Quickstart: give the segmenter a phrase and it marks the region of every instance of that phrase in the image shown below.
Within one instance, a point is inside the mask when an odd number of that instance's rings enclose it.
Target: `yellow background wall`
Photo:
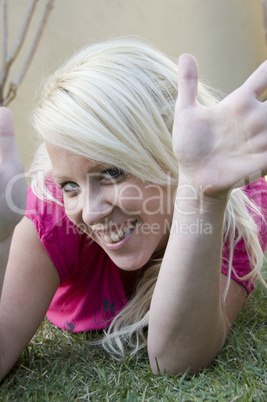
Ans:
[[[227,93],[239,86],[248,76],[266,57],[266,46],[263,26],[262,5],[261,0],[55,0],[55,4],[37,51],[16,98],[10,105],[14,118],[18,145],[26,167],[33,156],[34,142],[28,120],[30,111],[35,101],[35,94],[43,77],[50,73],[76,49],[85,44],[100,41],[114,37],[128,34],[140,36],[151,42],[166,53],[176,58],[183,52],[190,52],[196,56],[199,63],[201,76],[212,85]],[[12,47],[28,4],[28,0],[9,0],[9,47]],[[26,46],[22,48],[22,55],[26,53],[31,38],[46,4],[46,0],[39,0]],[[11,72],[10,78],[14,77],[19,68],[22,58],[21,56]],[[0,39],[2,42],[2,32],[0,32]],[[4,3],[0,0],[1,9]]]

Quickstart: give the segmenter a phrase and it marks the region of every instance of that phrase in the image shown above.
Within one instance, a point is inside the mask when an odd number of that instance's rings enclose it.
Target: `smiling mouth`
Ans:
[[[107,243],[116,243],[122,240],[128,236],[134,229],[136,225],[137,221],[133,221],[122,227],[117,231],[110,231],[107,235],[107,233],[100,234],[100,237]]]

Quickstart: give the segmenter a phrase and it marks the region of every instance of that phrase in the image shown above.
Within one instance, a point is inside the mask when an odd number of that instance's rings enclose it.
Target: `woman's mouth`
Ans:
[[[106,243],[111,244],[117,243],[127,237],[134,229],[136,225],[137,221],[132,221],[127,224],[123,226],[120,227],[119,230],[110,231],[105,233],[101,233],[100,236]]]

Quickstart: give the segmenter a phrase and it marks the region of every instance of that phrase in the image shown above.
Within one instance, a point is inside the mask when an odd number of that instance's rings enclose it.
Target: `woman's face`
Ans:
[[[173,210],[173,192],[170,188],[142,182],[136,179],[128,177],[124,172],[115,167],[97,163],[60,148],[48,143],[47,148],[52,164],[55,182],[62,188],[66,213],[69,219],[86,233],[101,246],[117,266],[125,270],[135,270],[140,268],[148,262],[152,255],[165,249],[168,239]]]

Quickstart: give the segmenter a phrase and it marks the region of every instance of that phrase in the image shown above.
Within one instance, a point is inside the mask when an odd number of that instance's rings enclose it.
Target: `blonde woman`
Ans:
[[[267,64],[263,64],[239,89],[218,103],[199,81],[196,60],[190,55],[181,55],[178,75],[176,64],[157,50],[141,41],[118,39],[84,48],[72,57],[45,82],[41,96],[32,116],[32,123],[41,141],[30,171],[32,183],[28,191],[26,212],[22,219],[26,196],[20,160],[16,150],[11,116],[7,109],[0,109],[1,185],[1,280],[5,277],[1,295],[0,336],[0,359],[1,377],[5,376],[38,328],[46,313],[50,321],[64,330],[77,331],[106,329],[102,345],[117,357],[132,355],[147,346],[152,371],[173,373],[194,373],[207,366],[221,349],[229,331],[249,293],[253,290],[255,275],[259,276],[267,240],[266,214],[267,188],[264,179],[260,179],[267,171],[267,105],[257,100],[267,88]]]

